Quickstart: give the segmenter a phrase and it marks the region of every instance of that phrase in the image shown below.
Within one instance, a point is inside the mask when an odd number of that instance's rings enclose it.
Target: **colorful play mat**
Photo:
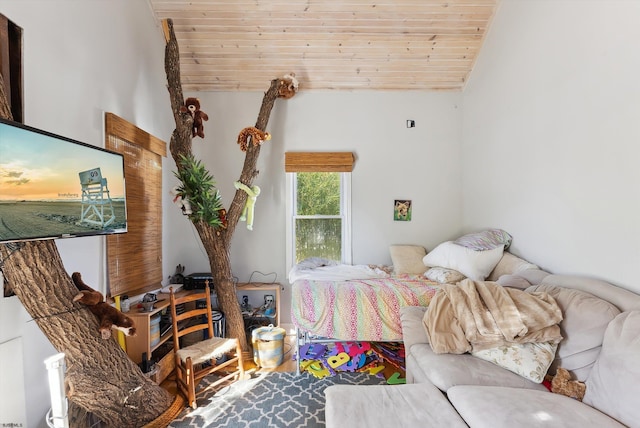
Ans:
[[[405,355],[403,342],[336,342],[334,343],[309,343],[300,347],[298,362],[302,371],[306,371],[319,379],[329,376],[333,376],[340,372],[366,372],[370,374],[385,378],[388,384],[399,384],[406,383],[405,374]]]

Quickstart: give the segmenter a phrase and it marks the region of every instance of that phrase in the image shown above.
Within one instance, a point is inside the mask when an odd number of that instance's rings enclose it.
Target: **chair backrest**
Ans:
[[[202,340],[213,337],[214,333],[212,317],[210,289],[207,281],[205,288],[202,292],[183,294],[175,294],[172,287],[170,293],[170,305],[174,343],[174,350],[177,352],[180,348],[180,338],[188,334],[200,331],[203,331]],[[197,304],[198,301],[205,301],[204,307]],[[204,331],[207,331],[207,337],[204,336]]]

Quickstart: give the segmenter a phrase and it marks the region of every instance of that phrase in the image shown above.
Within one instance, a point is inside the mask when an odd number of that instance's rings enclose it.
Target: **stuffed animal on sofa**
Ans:
[[[126,336],[134,336],[136,332],[134,321],[129,317],[111,305],[104,301],[103,295],[99,292],[93,289],[84,283],[79,272],[72,273],[72,280],[80,292],[73,298],[73,302],[79,302],[87,306],[92,313],[97,317],[100,325],[99,330],[103,339],[108,339],[112,336],[111,328],[123,331]]]
[[[582,382],[571,380],[571,375],[568,370],[562,368],[558,368],[556,374],[551,381],[551,390],[553,393],[557,393],[582,401],[583,398],[586,391],[586,385]]]
[[[248,138],[251,137],[254,146],[261,145],[265,141],[271,140],[271,136],[268,132],[264,132],[257,128],[253,127],[246,127],[240,131],[238,137],[237,142],[240,146],[240,149],[244,152],[246,152],[248,147],[247,142]]]
[[[242,221],[246,220],[248,230],[253,230],[253,225],[254,211],[255,203],[259,194],[260,194],[261,190],[256,184],[250,188],[246,185],[238,181],[235,181],[234,185],[236,189],[240,189],[244,191],[248,194],[248,197],[242,212],[240,219]]]
[[[207,114],[200,109],[200,103],[198,98],[190,97],[185,100],[185,105],[180,108],[180,112],[189,112],[193,119],[192,130],[192,137],[194,138],[197,136],[204,138],[204,128],[203,121],[208,121],[209,118]]]

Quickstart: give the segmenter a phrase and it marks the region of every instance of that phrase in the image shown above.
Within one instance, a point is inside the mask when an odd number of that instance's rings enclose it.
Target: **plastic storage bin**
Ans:
[[[160,325],[161,315],[162,314],[158,313],[150,317],[150,346],[153,347],[157,345],[160,341]]]
[[[259,327],[252,331],[252,341],[254,361],[257,366],[264,368],[274,368],[279,366],[283,361],[284,338],[287,332],[282,328],[271,326]]]

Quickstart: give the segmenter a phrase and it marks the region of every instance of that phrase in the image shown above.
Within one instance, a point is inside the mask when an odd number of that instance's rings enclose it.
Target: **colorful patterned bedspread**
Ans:
[[[298,280],[292,286],[292,320],[297,327],[314,335],[340,340],[387,341],[402,341],[402,334],[400,319],[400,306],[427,306],[437,290],[439,284],[421,277],[413,276],[395,276],[386,278],[339,281]]]

